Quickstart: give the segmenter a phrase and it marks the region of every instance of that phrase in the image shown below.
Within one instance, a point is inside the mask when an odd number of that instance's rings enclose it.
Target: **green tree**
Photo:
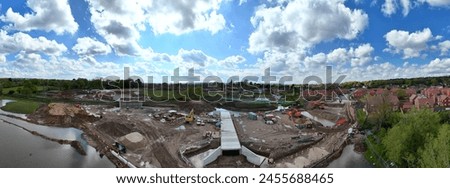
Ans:
[[[438,113],[440,117],[441,123],[444,124],[450,124],[450,111],[441,111],[443,112],[438,112]]]
[[[33,94],[31,93],[36,93],[38,90],[36,85],[30,80],[25,80],[23,84],[23,88],[22,89],[21,94],[28,95]]]
[[[435,113],[429,110],[421,110],[419,111],[412,111],[404,115],[397,124],[395,124],[392,128],[388,130],[387,135],[383,138],[382,143],[386,149],[386,155],[388,159],[394,162],[401,167],[418,167],[420,158],[419,151],[427,142],[427,138],[431,136],[435,136],[440,126],[440,119],[437,113]]]
[[[396,91],[396,94],[400,101],[401,100],[406,100],[407,99],[407,95],[405,90],[404,89],[400,89]]]
[[[419,153],[421,158],[419,162],[420,167],[427,168],[450,168],[450,125],[447,124],[442,126],[439,130],[438,136],[435,138],[431,137],[429,141]]]
[[[187,92],[188,100],[200,100],[202,98],[203,94],[203,90],[201,86],[190,86],[187,88]]]
[[[28,96],[32,94],[33,92],[31,88],[27,87],[23,87],[20,91],[20,94]]]
[[[72,88],[71,83],[68,81],[62,81],[61,86],[63,90],[68,90]]]
[[[439,84],[439,80],[438,82],[437,78],[432,78],[430,81],[430,85],[435,86]]]
[[[95,79],[93,80],[92,80],[87,83],[87,87],[90,89],[103,89],[102,87],[102,83],[101,79]]]
[[[357,109],[356,112],[356,118],[359,125],[364,125],[366,118],[366,113],[361,109]]]
[[[370,109],[368,109],[369,115],[368,121],[369,125],[375,126],[375,131],[379,130],[382,128],[388,128],[392,127],[391,116],[393,115],[394,111],[393,112],[393,107],[389,101],[388,94],[384,94],[380,96],[373,96],[367,95],[361,100],[366,102],[366,106]],[[369,128],[368,126],[365,127]]]

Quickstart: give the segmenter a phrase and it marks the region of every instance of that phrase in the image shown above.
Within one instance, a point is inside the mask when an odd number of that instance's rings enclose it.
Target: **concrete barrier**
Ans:
[[[215,161],[218,157],[222,155],[222,151],[221,147],[219,147],[213,150],[210,154],[203,158],[203,167]]]
[[[241,149],[241,154],[245,156],[246,156],[247,161],[258,166],[263,167],[267,167],[268,165],[268,159],[265,157],[259,155],[253,152],[244,146],[242,146]]]

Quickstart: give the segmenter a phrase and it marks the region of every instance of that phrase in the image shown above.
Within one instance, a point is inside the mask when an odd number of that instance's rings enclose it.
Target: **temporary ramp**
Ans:
[[[230,112],[226,111],[222,111],[221,114],[221,147],[223,151],[237,150],[241,150],[241,146],[232,120]]]

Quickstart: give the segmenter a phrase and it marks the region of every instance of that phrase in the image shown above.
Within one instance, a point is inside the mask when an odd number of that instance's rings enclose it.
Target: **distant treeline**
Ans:
[[[134,80],[130,79],[126,80],[106,81],[102,81],[101,79],[93,79],[89,80],[84,78],[80,78],[71,80],[43,79],[4,78],[0,78],[0,89],[19,87],[30,87],[34,92],[38,86],[48,90],[51,89],[63,90],[78,89],[106,89],[129,88],[144,88],[144,86],[151,88],[168,89],[188,86],[188,84],[171,84],[163,83],[146,85],[140,80]],[[361,81],[363,82],[354,81],[342,83],[338,85],[336,84],[319,84],[313,85],[313,89],[324,89],[325,85],[329,89],[337,88],[338,87],[347,89],[354,88],[359,88],[364,86],[368,88],[374,88],[398,86],[400,87],[419,86],[450,86],[450,76],[442,76],[440,77],[401,78],[387,80],[383,80]],[[242,88],[276,88],[288,90],[295,88],[306,88],[309,86],[298,84],[284,85],[272,84],[269,86],[268,84],[254,83],[245,80],[241,82],[217,83],[196,83],[195,86],[211,87],[222,88],[228,86],[236,86]]]
[[[376,80],[360,82],[347,82],[340,85],[341,88],[345,88],[360,87],[365,86],[369,88],[376,88],[385,87],[398,86],[402,87],[417,86],[449,86],[450,84],[450,76],[443,76],[439,77],[430,77],[408,78],[402,78],[386,80]]]

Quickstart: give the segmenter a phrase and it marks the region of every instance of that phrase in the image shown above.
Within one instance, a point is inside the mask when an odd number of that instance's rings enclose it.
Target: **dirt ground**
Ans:
[[[170,121],[161,122],[160,119],[155,119],[152,114],[163,113],[171,109],[170,107],[166,108],[157,107],[159,108],[146,107],[142,109],[137,109],[123,110],[110,106],[99,105],[79,106],[68,104],[56,103],[42,106],[34,113],[28,116],[29,120],[34,123],[60,127],[73,127],[81,129],[85,132],[84,138],[102,154],[107,154],[110,149],[114,149],[113,144],[121,137],[133,132],[140,132],[146,139],[146,147],[133,150],[129,149],[122,155],[136,166],[141,167],[187,167],[187,165],[180,157],[179,150],[180,146],[196,142],[203,139],[203,136],[206,131],[217,131],[213,125],[198,126],[194,123],[190,124],[185,124],[183,116]],[[182,124],[184,129],[179,129]]]
[[[110,159],[114,158],[108,155],[110,150],[117,150],[113,145],[121,137],[134,132],[142,134],[145,138],[145,146],[134,150],[129,149],[122,156],[137,167],[192,167],[183,159],[184,155],[180,155],[180,148],[186,148],[205,141],[205,132],[220,132],[215,125],[215,121],[207,122],[218,119],[207,114],[215,108],[204,102],[195,102],[180,103],[176,106],[160,107],[144,107],[140,109],[122,109],[111,106],[99,105],[82,106],[65,104],[56,104],[44,105],[28,117],[32,122],[52,126],[75,127],[83,130],[85,139],[102,154],[107,155]],[[274,160],[273,167],[303,167],[315,162],[335,151],[342,141],[346,139],[348,125],[332,128],[328,128],[315,124],[309,129],[300,129],[294,126],[299,122],[292,121],[286,114],[279,112],[273,112],[278,122],[271,125],[265,124],[262,115],[256,120],[249,120],[248,113],[243,112],[234,114],[233,119],[241,144],[258,154]],[[247,162],[243,156],[222,156],[217,160],[206,167],[256,167]],[[336,119],[343,114],[342,109],[335,108],[323,110],[314,110],[311,114],[320,116],[325,119]],[[184,117],[191,109],[194,109],[196,118],[206,121],[205,126],[197,126],[195,122],[186,125]],[[213,141],[209,140],[207,145],[187,153],[188,157],[206,150],[216,148],[220,145],[220,138]],[[125,167],[116,160],[115,164],[119,167]],[[177,110],[174,115],[168,111]]]
[[[323,137],[315,132],[305,132],[294,126],[295,124],[287,115],[280,112],[274,112],[278,122],[272,125],[265,124],[262,117],[258,115],[258,120],[252,120],[248,119],[247,113],[239,113],[242,115],[238,117],[235,116],[234,121],[239,138],[242,144],[257,154],[276,160],[297,152],[307,147],[313,143],[316,142]],[[310,139],[306,141],[301,141],[305,139]]]
[[[187,167],[187,164],[180,158],[179,149],[181,145],[192,143],[202,139],[205,131],[216,131],[213,125],[198,126],[193,124],[185,124],[183,117],[170,121],[162,122],[151,116],[158,111],[163,111],[169,109],[156,109],[150,108],[127,110],[122,110],[115,108],[110,109],[90,109],[95,112],[103,114],[101,120],[89,125],[89,129],[93,129],[99,132],[104,140],[112,144],[118,140],[118,138],[133,132],[138,132],[145,136],[147,142],[145,147],[135,150],[128,150],[123,156],[138,167],[148,166],[155,167],[171,168],[176,167]],[[179,130],[180,125],[184,126],[184,130]]]
[[[313,163],[318,161],[330,154],[338,150],[343,143],[346,139],[347,135],[345,132],[334,133],[328,134],[319,142],[311,147],[310,147],[295,154],[278,161],[276,161],[275,166],[281,168],[286,168],[284,167],[293,168],[302,168],[312,164]]]

